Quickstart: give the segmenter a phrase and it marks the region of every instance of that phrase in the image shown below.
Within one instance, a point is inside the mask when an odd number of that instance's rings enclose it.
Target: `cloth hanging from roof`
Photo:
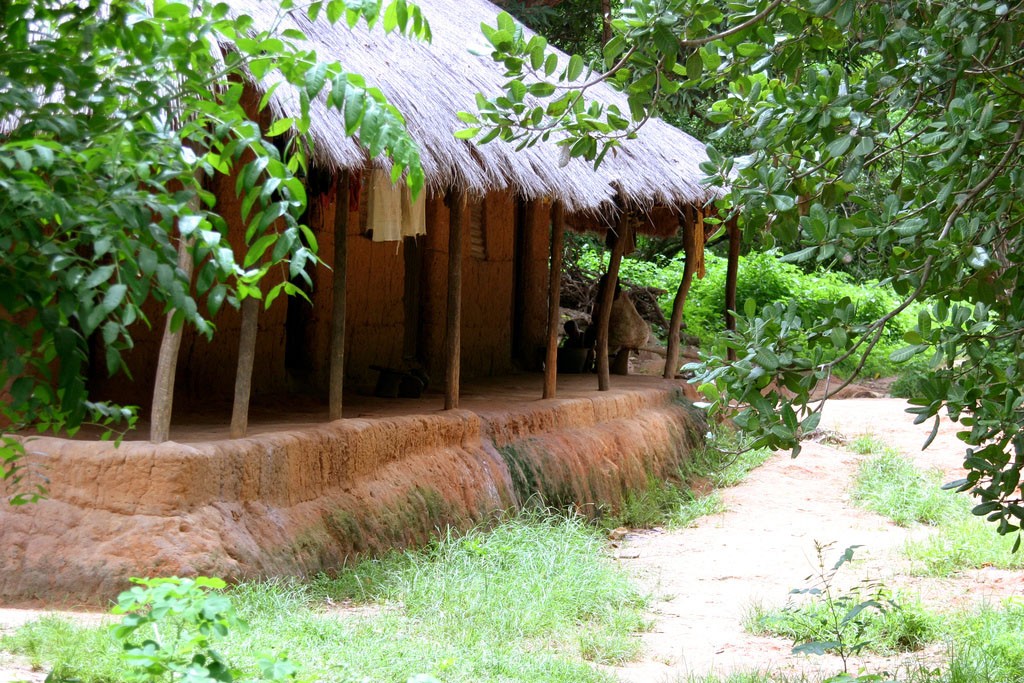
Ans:
[[[400,241],[405,237],[425,234],[425,195],[421,193],[416,202],[412,201],[408,187],[404,184],[392,184],[388,173],[380,169],[372,169],[367,202],[367,230],[372,232],[373,242]]]

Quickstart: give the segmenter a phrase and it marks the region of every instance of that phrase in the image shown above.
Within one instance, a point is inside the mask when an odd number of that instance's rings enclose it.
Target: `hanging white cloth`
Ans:
[[[414,203],[408,186],[403,183],[391,184],[389,173],[377,168],[372,170],[369,188],[366,229],[372,231],[373,242],[401,241],[403,237],[425,234],[425,193],[421,193]]]
[[[398,241],[402,240],[402,196],[400,187],[391,183],[388,174],[382,170],[374,168],[371,173],[367,211],[367,229],[372,231],[373,242]]]

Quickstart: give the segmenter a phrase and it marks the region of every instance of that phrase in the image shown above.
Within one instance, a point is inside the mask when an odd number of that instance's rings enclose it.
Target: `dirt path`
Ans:
[[[909,579],[898,551],[912,533],[851,505],[848,491],[859,457],[844,447],[809,442],[797,460],[778,453],[739,486],[721,492],[727,511],[701,520],[692,528],[672,532],[656,531],[629,533],[618,550],[621,562],[635,572],[642,585],[655,596],[653,631],[642,635],[647,653],[643,661],[612,670],[627,683],[683,682],[686,676],[754,669],[805,673],[812,677],[834,674],[841,668],[837,658],[792,656],[788,641],[747,635],[742,628],[743,616],[756,600],[771,607],[784,603],[791,588],[803,586],[814,561],[814,540],[835,544],[828,557],[833,560],[846,546],[859,544],[858,561],[847,578],[851,583],[861,576],[880,578],[891,588],[907,590],[928,600],[949,605],[951,594],[962,600],[1024,594],[1024,574],[983,569],[953,580]],[[921,467],[940,467],[949,479],[956,478],[963,453],[952,424],[945,423],[928,452],[919,451],[931,425],[915,427],[904,412],[905,402],[895,399],[849,399],[828,404],[821,426],[850,438],[867,433],[915,458]],[[0,681],[42,681],[44,676],[0,653]],[[39,613],[0,609],[0,632],[12,628]],[[900,659],[866,661],[874,669],[899,670]],[[912,656],[933,660],[940,655],[937,648]]]
[[[888,587],[920,594],[925,601],[943,602],[952,594],[981,598],[1024,593],[1022,574],[982,570],[954,580],[909,579],[898,551],[909,537],[927,530],[909,531],[851,505],[848,491],[860,457],[843,447],[809,443],[797,459],[778,453],[737,488],[721,491],[727,512],[700,520],[694,528],[670,532],[629,533],[620,551],[622,562],[635,570],[641,582],[656,596],[654,630],[643,636],[648,653],[644,661],[615,670],[625,682],[685,681],[686,676],[754,669],[806,674],[812,678],[841,671],[839,658],[791,655],[788,641],[747,635],[742,629],[743,616],[757,600],[770,607],[784,605],[791,589],[807,585],[804,579],[814,569],[814,541],[835,544],[826,557],[834,561],[847,546],[858,544],[857,561],[846,578],[851,584],[860,576],[882,579]],[[948,479],[957,478],[963,451],[952,424],[946,421],[929,450],[920,451],[931,425],[914,426],[899,399],[848,399],[827,404],[821,426],[850,438],[869,433],[915,459],[920,467],[943,469]],[[908,659],[875,660],[855,662],[896,672]],[[939,652],[928,651],[908,657],[934,660]]]

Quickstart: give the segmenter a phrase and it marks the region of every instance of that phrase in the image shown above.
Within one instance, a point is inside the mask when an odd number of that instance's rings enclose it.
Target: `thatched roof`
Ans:
[[[311,23],[302,11],[285,18],[308,36],[320,59],[340,61],[345,69],[365,75],[369,84],[376,85],[405,116],[410,133],[420,145],[427,186],[438,193],[459,185],[474,195],[507,188],[528,199],[549,198],[562,201],[569,212],[606,213],[614,204],[618,189],[636,206],[703,204],[714,192],[701,184],[699,164],[707,158],[703,144],[661,120],[651,120],[640,131],[637,139],[624,141],[596,171],[585,160],[575,159],[561,167],[560,150],[552,141],[517,152],[512,144],[496,141],[480,146],[453,137],[453,132],[465,126],[457,118],[457,111],[474,109],[475,94],[498,95],[505,80],[501,66],[490,60],[487,42],[480,30],[481,21],[493,25],[500,8],[485,0],[417,0],[432,27],[433,41],[428,44],[384,33],[379,27],[371,31],[362,24],[353,31],[343,24]],[[340,113],[317,101],[313,103],[311,132],[316,144],[314,162],[336,169],[364,167],[367,156],[357,143],[345,137]],[[276,3],[235,0],[236,9],[253,17],[258,25],[267,25],[276,17]],[[273,94],[270,105],[276,114],[288,117],[298,112],[298,99],[293,89],[281,86]],[[587,94],[628,111],[622,96],[602,84]]]

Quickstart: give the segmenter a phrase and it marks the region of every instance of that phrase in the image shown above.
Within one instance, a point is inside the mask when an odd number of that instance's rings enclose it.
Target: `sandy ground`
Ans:
[[[693,528],[670,532],[649,531],[628,534],[619,550],[621,559],[655,597],[653,631],[642,636],[648,655],[643,661],[615,670],[622,680],[633,682],[684,681],[690,676],[754,669],[805,674],[814,679],[842,671],[838,657],[793,655],[789,641],[748,635],[742,628],[743,617],[757,601],[768,607],[784,605],[792,589],[808,586],[806,578],[815,568],[815,541],[835,544],[825,557],[833,562],[847,546],[860,545],[854,556],[859,560],[842,571],[838,579],[851,585],[861,578],[881,579],[889,588],[921,596],[924,601],[947,605],[954,601],[981,600],[1024,594],[1024,573],[983,570],[953,579],[910,579],[899,551],[910,535],[928,533],[927,529],[906,530],[850,504],[849,488],[860,457],[840,445],[807,443],[797,459],[778,453],[738,487],[721,492],[727,512],[700,520]],[[826,404],[821,427],[848,438],[868,433],[915,459],[920,467],[942,469],[947,480],[958,478],[964,450],[955,436],[957,426],[945,420],[934,443],[924,452],[920,451],[932,425],[914,426],[901,399],[842,399]],[[941,654],[938,648],[900,658],[853,660],[852,673],[860,666],[895,672],[919,659],[934,662]]]
[[[647,653],[642,661],[612,670],[625,682],[646,683],[685,681],[688,676],[752,669],[802,673],[821,678],[841,670],[838,658],[791,655],[788,641],[747,635],[742,628],[743,615],[757,600],[768,606],[783,605],[792,588],[806,586],[805,578],[813,569],[815,541],[835,544],[827,557],[832,560],[847,546],[859,544],[856,563],[841,577],[851,583],[864,576],[883,580],[890,588],[906,590],[940,604],[1024,594],[1024,573],[982,570],[949,580],[910,579],[898,551],[913,532],[850,505],[848,488],[860,457],[840,446],[809,442],[796,460],[778,453],[738,487],[721,492],[727,512],[702,519],[692,528],[669,532],[659,530],[628,533],[615,550],[620,561],[654,597],[652,630],[642,635]],[[919,451],[931,426],[914,427],[901,399],[849,399],[830,402],[826,407],[821,427],[848,438],[869,433],[916,459],[920,466],[941,468],[949,479],[957,478],[963,450],[955,437],[956,426],[946,422],[928,451]],[[0,652],[0,683],[16,681],[42,682],[46,676]],[[38,616],[39,612],[0,609],[0,634]],[[853,663],[896,672],[906,659],[875,660],[857,660]],[[910,656],[932,661],[942,655],[937,648]],[[73,618],[95,620],[98,616],[76,613]]]

